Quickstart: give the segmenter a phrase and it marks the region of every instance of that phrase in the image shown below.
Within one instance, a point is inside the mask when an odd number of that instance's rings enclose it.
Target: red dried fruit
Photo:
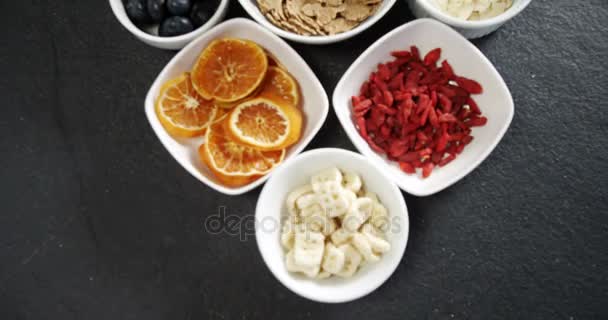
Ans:
[[[431,162],[429,162],[425,164],[424,165],[422,168],[422,177],[425,178],[429,177],[434,167],[434,164]]]
[[[410,50],[412,56],[415,60],[420,61],[420,54],[418,48],[416,46],[412,46],[411,45]]]
[[[398,73],[392,78],[388,84],[388,88],[391,90],[399,90],[403,86],[403,82],[404,74],[405,73],[401,72],[399,73]]]
[[[454,79],[458,85],[460,87],[467,91],[468,93],[473,94],[479,94],[483,92],[483,88],[482,87],[479,83],[474,80],[463,77],[457,76],[455,76]]]
[[[372,105],[372,101],[368,99],[363,100],[359,100],[358,98],[358,103],[356,104],[354,104],[354,97],[353,98],[354,109],[355,111],[370,108]]]
[[[416,172],[414,166],[411,164],[407,162],[399,162],[399,165],[402,171],[409,174],[413,174]]]
[[[401,155],[399,158],[400,161],[408,162],[412,162],[416,160],[419,160],[420,157],[418,153],[416,152],[408,152],[408,153]]]
[[[430,108],[429,117],[429,121],[432,127],[437,128],[439,127],[439,123],[437,114],[435,109],[434,108]]]
[[[380,79],[381,80],[385,81],[389,79],[391,74],[389,68],[384,64],[379,64],[378,67],[378,75]]]
[[[389,148],[388,153],[392,156],[397,158],[402,155],[407,151],[407,142],[403,141],[394,140],[389,144]]]
[[[469,105],[471,112],[472,112],[479,115],[480,113],[481,115],[481,111],[479,108],[477,104],[473,99],[474,98],[469,97],[467,100],[467,105]]]
[[[424,64],[428,66],[435,66],[441,55],[441,48],[437,48],[428,52],[424,58]]]
[[[487,122],[487,118],[485,117],[473,117],[475,118],[471,118],[466,124],[470,127],[480,126],[484,126]]]
[[[454,74],[453,68],[452,67],[447,60],[443,60],[445,61],[442,61],[442,70],[445,74],[448,79],[449,79],[453,78]]]
[[[441,152],[445,151],[445,149],[449,140],[449,136],[447,133],[443,133],[439,138],[437,141],[435,148],[435,149],[437,152]]]
[[[384,90],[383,92],[384,102],[385,102],[388,107],[389,105],[389,107],[393,105],[394,100],[393,96],[388,90]]]
[[[431,156],[431,160],[433,163],[438,164],[441,160],[442,156],[443,158],[443,153],[441,152],[434,152]]]
[[[461,143],[465,144],[463,145],[467,145],[473,140],[473,136],[468,135],[466,136],[461,139]]]
[[[449,113],[443,113],[445,114],[441,114],[438,118],[438,121],[441,122],[448,122],[446,123],[453,122],[457,122],[458,120],[453,114]]]
[[[480,93],[484,90],[476,81],[455,75],[453,69],[447,60],[441,61],[441,66],[436,66],[442,53],[440,48],[428,52],[422,60],[417,48],[413,46],[408,50],[392,52],[393,60],[378,65],[376,71],[370,74],[369,79],[362,84],[358,95],[351,98],[355,123],[360,134],[373,150],[399,162],[401,170],[407,173],[415,173],[415,168],[422,168],[422,177],[427,178],[436,166],[444,166],[455,159],[472,140],[471,127],[484,125],[488,122],[486,117],[481,116],[481,110],[470,94]]]
[[[416,88],[420,79],[422,74],[418,72],[412,71],[414,72],[411,72],[407,75],[406,80],[404,85],[405,89],[407,89]]]
[[[406,50],[401,50],[403,51],[395,51],[391,52],[391,54],[393,57],[400,58],[411,58],[412,56],[410,52]]]
[[[389,127],[385,124],[380,128],[380,132],[382,137],[387,138],[390,136],[390,131],[391,131]]]
[[[445,95],[441,93],[438,93],[438,99],[442,107],[443,111],[444,112],[449,113],[452,109],[452,103],[450,99]]]
[[[388,107],[387,105],[383,104],[377,104],[376,107],[381,111],[387,114],[391,115],[395,115],[397,111],[394,109]]]
[[[369,82],[367,81],[365,81],[362,85],[359,92],[359,96],[368,96],[369,92]]]
[[[438,166],[442,167],[446,165],[455,159],[457,157],[453,154],[449,154],[448,156],[440,161],[439,162]]]
[[[425,149],[420,150],[418,153],[421,159],[422,158],[428,156],[432,154],[433,150],[429,148],[425,148]]]

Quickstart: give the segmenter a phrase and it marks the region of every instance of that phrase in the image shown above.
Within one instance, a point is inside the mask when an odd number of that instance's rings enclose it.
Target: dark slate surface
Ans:
[[[391,279],[372,294],[351,304],[323,305],[300,298],[283,287],[264,266],[254,240],[205,233],[202,220],[225,205],[229,214],[252,215],[260,189],[238,197],[221,196],[192,178],[167,153],[150,130],[143,113],[143,98],[154,77],[175,53],[151,48],[136,40],[116,22],[106,1],[15,1],[1,1],[0,89],[3,111],[0,120],[0,319],[316,319],[320,318],[409,319],[608,319],[608,165],[608,115],[608,76],[608,1],[535,0],[523,14],[489,37],[475,42],[503,74],[517,104],[513,123],[500,145],[478,169],[449,189],[425,199],[404,195],[410,210],[411,234],[405,258]],[[369,31],[349,41],[324,47],[293,44],[318,75],[330,95],[341,74],[364,49],[385,32],[413,18],[402,0]],[[332,147],[354,149],[331,111],[326,123],[309,148]],[[228,13],[232,17],[245,15],[235,0]]]

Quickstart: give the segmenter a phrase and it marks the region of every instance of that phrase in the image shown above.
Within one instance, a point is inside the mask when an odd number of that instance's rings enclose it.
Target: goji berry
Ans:
[[[411,45],[410,50],[412,56],[415,60],[420,61],[420,54],[418,48],[416,46],[412,46]]]
[[[473,139],[471,127],[485,125],[487,121],[471,94],[481,93],[484,89],[476,81],[456,75],[452,67],[447,60],[442,61],[440,66],[436,65],[441,55],[441,49],[430,50],[422,60],[418,49],[414,45],[408,50],[392,52],[393,60],[378,64],[376,69],[362,85],[358,95],[351,98],[354,120],[359,133],[375,152],[385,154],[388,159],[398,161],[401,170],[407,173],[415,173],[415,168],[422,168],[422,177],[427,178],[436,166],[444,166],[455,159]]]
[[[399,72],[401,73],[398,73],[392,78],[388,84],[388,88],[392,90],[399,90],[403,84],[404,73],[403,72]]]
[[[439,162],[439,166],[442,167],[446,165],[455,159],[457,157],[453,154],[449,154],[449,155],[440,161]]]
[[[435,66],[441,55],[441,48],[437,48],[430,51],[425,55],[424,60],[424,64],[427,66]]]
[[[476,114],[481,114],[481,110],[479,108],[477,104],[473,99],[474,98],[468,97],[467,102],[466,102],[469,106],[471,111]]]
[[[390,107],[393,105],[394,99],[392,95],[389,90],[384,90],[383,92],[383,96],[385,104]]]
[[[444,113],[438,117],[438,121],[441,123],[442,122],[457,122],[458,120],[453,114],[449,113]]]
[[[389,79],[390,79],[390,71],[386,64],[379,64],[378,67],[378,75],[380,79],[381,80],[385,81]]]
[[[445,151],[445,149],[449,140],[449,136],[447,133],[443,133],[437,141],[437,143],[435,147],[435,149],[437,152],[441,152]]]
[[[431,162],[429,162],[425,164],[424,165],[422,168],[422,177],[425,178],[429,177],[434,167],[434,164]]]
[[[410,163],[401,161],[400,160],[399,165],[402,171],[409,174],[413,174],[416,172],[414,167]]]
[[[388,107],[387,105],[383,104],[377,104],[376,107],[381,111],[387,114],[391,115],[395,115],[397,111],[394,109]]]
[[[409,152],[404,154],[399,157],[400,161],[408,162],[412,162],[419,159],[420,157],[418,153],[416,152]]]
[[[473,94],[479,94],[483,92],[483,88],[482,87],[479,83],[474,80],[463,77],[457,76],[455,76],[454,79],[458,85],[460,87],[468,92],[468,93]]]
[[[484,126],[487,122],[487,118],[485,117],[473,117],[475,118],[471,118],[468,122],[467,120],[467,125],[471,127],[480,126]]]
[[[454,72],[452,67],[447,60],[443,60],[442,63],[442,70],[445,74],[448,79],[450,79],[454,76]]]

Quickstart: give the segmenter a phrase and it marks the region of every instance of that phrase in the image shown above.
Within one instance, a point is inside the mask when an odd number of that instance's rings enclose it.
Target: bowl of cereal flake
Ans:
[[[369,28],[385,15],[391,8],[397,0],[238,0],[242,6],[249,15],[259,23],[281,37],[300,43],[320,45],[338,42],[351,38]]]

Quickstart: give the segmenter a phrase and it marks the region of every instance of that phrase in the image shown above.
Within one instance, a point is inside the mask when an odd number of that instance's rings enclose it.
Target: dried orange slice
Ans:
[[[296,80],[284,70],[278,67],[269,67],[264,81],[261,85],[262,89],[258,96],[266,98],[280,104],[289,104],[294,106],[298,105],[300,98],[299,89]]]
[[[262,86],[260,85],[250,95],[244,98],[237,101],[231,102],[217,102],[216,100],[216,106],[218,106],[218,108],[225,109],[231,109],[235,107],[241,103],[246,101],[252,98],[257,96],[262,90]]]
[[[248,96],[258,87],[263,80],[268,67],[268,59],[263,49],[254,42],[247,40],[227,38],[212,41],[210,45],[201,53],[192,71],[192,83],[201,96],[208,99],[214,99],[220,102],[231,102],[239,100]]]
[[[206,142],[199,149],[199,154],[201,158],[209,167],[219,180],[227,184],[243,184],[269,172],[282,161],[285,155],[285,150],[271,151],[261,151],[242,144],[233,140],[230,135],[225,132],[225,125],[222,121],[212,124],[206,135]]]
[[[240,104],[231,112],[226,121],[227,130],[234,140],[261,150],[281,150],[296,142],[300,136],[302,124],[302,115],[299,109],[289,104],[280,105],[271,100],[264,98],[251,99]]]
[[[191,137],[204,134],[208,126],[212,123],[216,116],[217,112],[217,108],[212,101],[203,99],[194,89],[192,85],[189,73],[183,73],[177,78],[167,81],[161,88],[160,93],[156,101],[156,112],[160,122],[168,133],[175,136],[184,137]]]
[[[236,187],[245,185],[258,179],[262,175],[240,176],[236,176],[226,175],[212,167],[213,163],[205,149],[204,145],[201,145],[198,150],[200,158],[207,166],[218,180],[223,184],[227,186]]]

